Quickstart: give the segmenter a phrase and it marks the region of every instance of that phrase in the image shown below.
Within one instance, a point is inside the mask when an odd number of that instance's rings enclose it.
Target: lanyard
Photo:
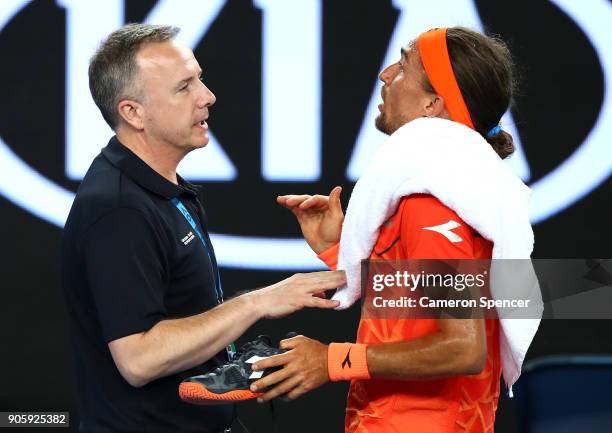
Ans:
[[[209,248],[201,232],[196,223],[187,209],[183,204],[178,198],[172,198],[171,201],[184,217],[191,226],[203,245],[206,252],[213,268],[216,272],[215,277],[215,290],[217,298],[218,303],[223,303],[223,290],[221,284],[220,276],[218,268]]]
[[[223,303],[223,292],[218,267],[209,247],[196,223],[187,209],[178,198],[172,198],[171,201],[184,217],[191,226],[203,245],[209,259],[214,270],[216,271],[215,276],[215,290],[218,304]],[[226,349],[229,360],[231,360],[235,357],[236,349],[234,343],[230,343]]]

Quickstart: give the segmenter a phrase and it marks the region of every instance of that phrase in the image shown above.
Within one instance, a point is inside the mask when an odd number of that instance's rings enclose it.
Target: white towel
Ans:
[[[439,118],[419,118],[401,127],[385,141],[355,186],[349,202],[341,236],[338,267],[346,271],[347,285],[336,292],[334,299],[341,302],[339,309],[348,308],[361,296],[360,261],[369,257],[377,239],[381,225],[395,212],[401,198],[416,193],[429,193],[457,213],[459,217],[485,238],[493,242],[493,259],[529,259],[533,248],[533,234],[528,215],[529,188],[512,172],[480,134],[462,124]],[[514,319],[502,318],[500,345],[503,374],[508,388],[518,379],[526,352],[538,328],[540,319]],[[513,293],[514,299],[531,298],[541,299],[535,274],[526,272],[524,294]],[[504,299],[495,290],[493,268],[491,274],[491,290],[494,298]],[[532,317],[541,317],[541,301]]]

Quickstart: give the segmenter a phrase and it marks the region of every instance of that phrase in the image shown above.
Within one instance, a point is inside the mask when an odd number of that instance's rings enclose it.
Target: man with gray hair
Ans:
[[[227,347],[260,318],[279,318],[305,307],[334,308],[338,303],[315,296],[345,283],[342,272],[322,272],[293,276],[278,283],[223,302],[223,293],[214,251],[207,232],[207,219],[198,197],[198,188],[176,174],[177,165],[190,151],[206,146],[209,140],[207,120],[216,96],[201,82],[202,71],[191,50],[176,41],[177,27],[129,24],[114,32],[103,42],[89,64],[90,91],[103,116],[116,134],[93,162],[78,191],[65,227],[62,246],[62,271],[69,327],[74,350],[83,432],[220,432],[227,429],[236,414],[233,405],[199,406],[184,404],[176,392],[182,379],[204,373],[228,361]]]

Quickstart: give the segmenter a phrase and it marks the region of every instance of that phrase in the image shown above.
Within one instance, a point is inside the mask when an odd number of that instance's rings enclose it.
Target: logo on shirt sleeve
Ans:
[[[428,227],[424,227],[423,230],[428,230],[437,232],[441,234],[447,238],[450,242],[455,243],[461,242],[464,240],[460,236],[453,232],[452,230],[461,226],[459,223],[453,220],[449,220],[449,221],[443,224],[435,226]]]

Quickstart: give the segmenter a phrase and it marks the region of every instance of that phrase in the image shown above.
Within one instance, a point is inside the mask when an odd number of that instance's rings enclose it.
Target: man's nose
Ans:
[[[203,83],[202,84],[201,93],[199,96],[198,102],[198,106],[199,108],[203,108],[208,106],[212,106],[216,101],[216,97],[212,91]]]
[[[379,79],[385,83],[385,84],[389,84],[392,80],[393,76],[393,65],[390,65],[385,68],[379,73]]]

